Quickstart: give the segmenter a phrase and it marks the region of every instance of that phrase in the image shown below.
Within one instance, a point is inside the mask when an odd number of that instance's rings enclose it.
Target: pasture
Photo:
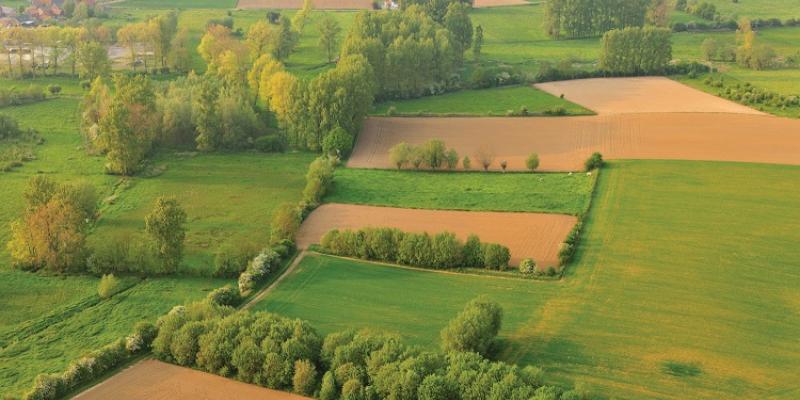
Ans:
[[[524,107],[529,113],[541,115],[550,112],[557,112],[561,108],[566,115],[588,115],[593,113],[580,106],[532,87],[522,85],[489,89],[475,90],[463,90],[436,96],[423,97],[418,99],[399,101],[390,101],[377,104],[371,114],[376,115],[388,115],[391,108],[392,115],[427,116],[505,116],[510,112],[518,112]]]
[[[338,203],[428,209],[479,211],[555,213],[574,215],[582,214],[588,207],[597,175],[554,173],[531,174],[527,173],[486,173],[482,172],[462,173],[380,170],[340,168],[335,173],[333,190],[325,197],[325,202]]]
[[[501,337],[506,346],[498,358],[511,362],[542,365],[548,377],[564,383],[586,382],[604,396],[626,398],[682,399],[755,398],[793,399],[798,395],[794,371],[800,360],[796,339],[800,333],[800,301],[798,297],[800,250],[791,244],[800,241],[794,222],[798,217],[800,167],[769,165],[678,161],[623,161],[611,163],[599,179],[597,193],[575,264],[567,269],[567,278],[555,284],[417,271],[321,256],[310,256],[256,308],[309,320],[324,332],[367,326],[399,332],[411,342],[426,346],[438,346],[438,332],[467,300],[484,293],[504,306],[505,316]]]

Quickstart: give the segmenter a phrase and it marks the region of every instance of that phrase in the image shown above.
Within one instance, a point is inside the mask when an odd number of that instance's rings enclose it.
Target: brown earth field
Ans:
[[[272,390],[195,370],[161,362],[156,360],[144,360],[130,367],[92,388],[78,395],[73,399],[86,400],[138,400],[142,399],[155,400],[235,399],[274,400],[309,400],[308,398],[289,393]]]
[[[302,9],[304,1],[303,0],[238,0],[237,9]],[[372,0],[313,0],[314,9],[323,10],[345,10],[368,9],[372,9]]]
[[[701,91],[664,77],[633,77],[631,78],[600,78],[560,81],[535,84],[536,88],[557,96],[564,95],[565,99],[592,110],[599,114],[659,113],[680,112],[713,113],[734,113],[764,115],[764,113],[748,107]]]
[[[800,121],[763,115],[708,113],[636,113],[628,114],[570,117],[500,118],[368,118],[347,166],[358,168],[393,168],[389,156],[389,148],[398,143],[420,144],[431,139],[441,139],[460,154],[472,158],[472,168],[480,168],[475,156],[481,148],[495,157],[491,169],[500,170],[499,163],[503,160],[507,161],[509,170],[524,170],[526,157],[533,152],[539,153],[542,171],[572,171],[581,169],[584,161],[592,152],[600,151],[606,159],[665,159],[748,162],[800,165]]]
[[[483,242],[498,243],[509,247],[512,256],[511,264],[515,265],[524,258],[533,258],[540,267],[556,266],[559,247],[577,221],[576,217],[572,216],[551,214],[451,211],[410,209],[338,204],[325,204],[316,209],[303,223],[296,237],[298,246],[302,248],[318,243],[323,235],[333,229],[358,229],[368,227],[391,227],[410,232],[427,232],[432,234],[449,231],[464,241],[471,234],[477,234]]]

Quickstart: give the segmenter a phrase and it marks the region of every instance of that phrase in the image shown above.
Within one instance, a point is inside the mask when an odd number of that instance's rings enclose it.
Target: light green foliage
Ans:
[[[184,242],[186,235],[186,228],[187,214],[175,198],[169,198],[159,197],[156,201],[150,214],[145,217],[145,230],[155,243],[163,266],[163,272],[168,273],[175,272],[180,264],[183,257],[184,246]]]
[[[116,278],[112,273],[107,275],[103,275],[98,285],[98,295],[103,299],[107,299],[123,289],[123,285],[120,279]]]
[[[663,72],[672,58],[672,51],[671,34],[670,29],[647,27],[645,28],[628,28],[606,32],[603,36],[600,60],[600,68],[611,73],[632,74],[655,74]]]
[[[588,205],[595,178],[582,174],[552,173],[541,174],[509,173],[504,174],[468,173],[451,173],[447,174],[419,171],[399,171],[341,168],[336,170],[333,190],[323,199],[327,202],[417,208],[483,211],[550,212],[576,215],[582,213]],[[392,182],[392,190],[386,190],[386,182]]]
[[[537,153],[533,153],[529,155],[529,156],[526,160],[526,167],[532,172],[534,172],[539,166],[540,162],[539,157]]]
[[[503,312],[501,306],[485,297],[479,297],[467,304],[463,311],[456,316],[441,332],[442,348],[445,352],[475,352],[485,356],[489,354],[490,349],[501,327]]]

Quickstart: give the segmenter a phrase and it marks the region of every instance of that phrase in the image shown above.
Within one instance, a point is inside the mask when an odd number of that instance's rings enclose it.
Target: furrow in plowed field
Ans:
[[[308,398],[244,383],[188,368],[181,367],[154,360],[145,360],[115,375],[109,379],[75,397],[76,400],[137,400],[141,399],[158,400],[232,399],[277,400],[309,400]]]
[[[512,258],[511,263],[515,265],[524,258],[533,258],[541,267],[556,266],[559,246],[577,221],[576,217],[556,214],[485,212],[428,210],[336,204],[326,204],[316,209],[304,222],[297,235],[298,246],[304,248],[319,242],[323,235],[333,229],[356,229],[368,227],[391,227],[410,232],[427,232],[432,234],[447,231],[452,232],[464,241],[469,234],[477,234],[483,242],[500,243],[510,248]]]
[[[763,115],[710,113],[635,113],[584,117],[497,118],[368,118],[347,166],[359,168],[392,168],[388,150],[397,143],[421,144],[430,139],[441,139],[450,147],[455,148],[462,157],[466,155],[472,158],[472,169],[480,167],[475,155],[482,149],[495,157],[490,169],[499,170],[501,161],[507,161],[509,170],[524,170],[526,157],[533,152],[538,153],[541,161],[540,169],[546,171],[568,171],[581,169],[583,161],[595,151],[601,152],[606,159],[666,159],[751,162],[800,165],[800,121]]]

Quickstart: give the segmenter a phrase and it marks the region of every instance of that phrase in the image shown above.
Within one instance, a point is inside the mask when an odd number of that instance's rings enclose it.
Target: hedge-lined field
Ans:
[[[0,293],[12,295],[15,304],[27,299],[35,308],[20,313],[21,305],[3,311],[3,319],[8,313],[15,325],[0,325],[0,395],[19,396],[30,387],[33,380],[37,374],[62,371],[69,363],[90,351],[101,347],[129,333],[136,323],[143,320],[151,321],[170,310],[172,306],[202,299],[208,292],[229,282],[225,280],[182,277],[149,279],[141,282],[124,292],[102,301],[97,296],[97,279],[75,277],[65,278],[43,277],[23,272],[1,271],[0,276]],[[38,291],[36,296],[15,293],[24,283],[24,288],[31,293]]]
[[[415,343],[438,347],[438,332],[457,305],[476,294],[487,294],[505,307],[506,323],[500,333],[509,345],[500,358],[508,362],[541,364],[552,377],[566,384],[581,380],[605,395],[626,398],[686,399],[751,398],[772,394],[777,400],[797,397],[794,372],[800,360],[796,339],[800,334],[800,274],[795,267],[800,263],[800,233],[795,226],[800,214],[799,167],[728,163],[657,161],[612,162],[599,178],[597,192],[576,259],[562,283],[532,283],[448,275],[372,265],[361,262],[313,256],[305,260],[296,271],[256,307],[306,319],[328,333],[352,325],[398,330]]]
[[[392,101],[376,104],[373,115],[388,115],[390,108],[397,115],[426,115],[443,116],[452,115],[485,116],[506,116],[511,111],[518,113],[523,106],[531,114],[557,113],[562,109],[564,115],[589,115],[593,112],[578,105],[531,87],[523,85],[479,90],[466,90],[428,97],[404,101]]]
[[[325,202],[410,208],[481,211],[542,212],[578,215],[587,209],[596,178],[585,174],[551,173],[489,173],[483,172],[457,173],[339,168],[335,174],[333,191],[325,198]]]

